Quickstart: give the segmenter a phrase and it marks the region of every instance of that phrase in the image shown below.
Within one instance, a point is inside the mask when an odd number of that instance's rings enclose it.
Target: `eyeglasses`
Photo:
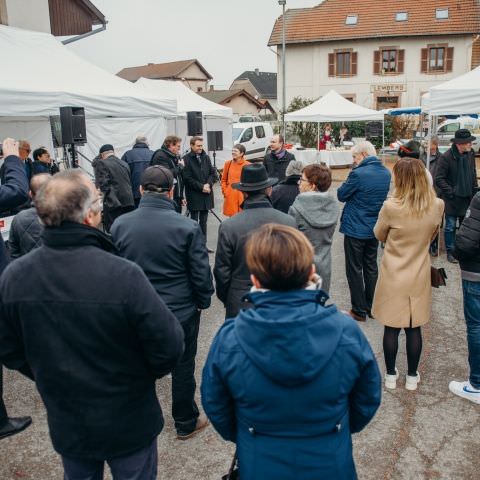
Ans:
[[[298,180],[298,184],[302,183],[300,182],[305,182],[309,183],[309,181],[307,179],[301,178]]]

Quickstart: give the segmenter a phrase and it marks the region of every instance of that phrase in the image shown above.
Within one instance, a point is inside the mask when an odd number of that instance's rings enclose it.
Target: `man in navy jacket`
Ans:
[[[140,189],[142,196],[138,209],[118,218],[112,226],[112,237],[121,255],[139,265],[143,270],[157,292],[181,323],[185,337],[185,351],[180,361],[172,373],[172,411],[178,438],[183,440],[189,438],[207,425],[206,418],[200,415],[194,398],[196,386],[194,372],[201,310],[209,308],[214,291],[207,250],[202,232],[198,223],[176,212],[176,204],[173,199],[175,187],[173,174],[168,168],[158,165],[149,167],[143,172]]]
[[[371,316],[371,310],[378,274],[377,258],[378,242],[373,232],[380,210],[387,196],[390,185],[391,175],[389,171],[376,156],[375,147],[369,142],[362,142],[354,147],[352,151],[355,166],[344,183],[340,187],[337,192],[338,201],[346,203],[341,218],[340,232],[344,234],[344,245],[347,280],[349,285],[351,300],[351,309],[350,314],[356,321],[365,321],[367,316]]]
[[[4,160],[3,167],[4,177],[4,182],[0,187],[0,211],[17,207],[25,203],[28,199],[28,194],[29,186],[24,166],[19,157],[18,147],[18,143],[8,138],[3,141],[3,152]],[[0,439],[13,435],[23,430],[29,426],[31,422],[31,417],[12,418],[8,418],[5,406],[3,400],[3,374],[1,364],[0,367]],[[3,240],[0,237],[0,276],[9,261]]]

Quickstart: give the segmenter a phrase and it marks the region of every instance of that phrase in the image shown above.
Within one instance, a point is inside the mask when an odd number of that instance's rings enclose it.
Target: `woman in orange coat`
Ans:
[[[224,166],[221,183],[222,191],[224,199],[223,211],[224,215],[229,217],[233,216],[241,211],[241,206],[244,200],[242,192],[238,190],[232,189],[232,184],[240,182],[241,173],[244,166],[250,164],[245,158],[246,148],[241,144],[235,144],[232,150],[232,160],[227,161]]]

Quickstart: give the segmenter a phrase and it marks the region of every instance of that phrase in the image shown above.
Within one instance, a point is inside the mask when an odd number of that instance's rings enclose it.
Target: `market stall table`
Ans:
[[[343,150],[322,150],[318,153],[320,153],[320,162],[324,163],[330,167],[335,166],[348,166],[353,163],[352,152]]]

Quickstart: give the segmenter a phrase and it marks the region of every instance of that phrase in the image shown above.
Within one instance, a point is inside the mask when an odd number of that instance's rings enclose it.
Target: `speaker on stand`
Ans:
[[[218,176],[218,171],[216,165],[216,151],[223,151],[223,131],[207,131],[207,138],[208,150],[213,152],[212,157],[213,155],[213,161],[215,170],[216,170]]]
[[[87,141],[86,129],[85,112],[83,107],[63,106],[65,107],[60,107],[60,116],[61,140],[64,151],[65,164],[67,168],[78,168],[77,153],[75,147],[78,145],[84,145]],[[71,161],[69,161],[69,154],[70,154]]]
[[[187,130],[188,136],[201,136],[203,133],[203,124],[202,126],[203,121],[202,112],[198,111],[191,111],[187,113]]]

